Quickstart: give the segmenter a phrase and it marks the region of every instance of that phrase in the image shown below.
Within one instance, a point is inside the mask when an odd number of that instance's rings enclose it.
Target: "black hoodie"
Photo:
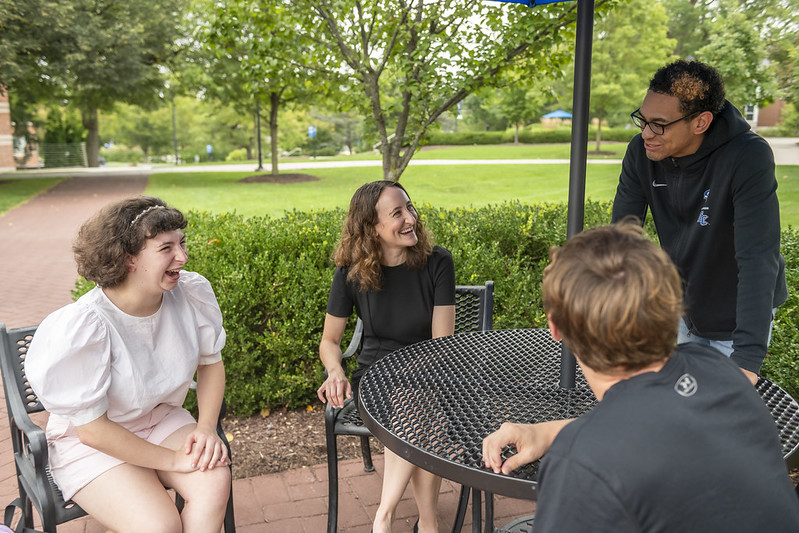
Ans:
[[[647,207],[651,209],[661,245],[678,267],[684,283],[686,320],[691,333],[710,339],[733,341],[732,359],[742,368],[758,373],[766,354],[772,310],[787,299],[784,260],[780,254],[780,225],[773,153],[765,140],[750,130],[750,126],[732,104],[727,103],[712,122],[699,149],[691,155],[654,162],[647,158],[640,133],[630,142],[624,160],[613,208],[613,222],[631,214],[644,219]]]

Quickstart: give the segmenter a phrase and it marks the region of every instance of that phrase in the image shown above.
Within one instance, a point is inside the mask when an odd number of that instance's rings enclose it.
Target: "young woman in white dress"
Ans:
[[[47,429],[51,473],[66,499],[71,499],[113,532],[220,533],[231,483],[228,452],[215,430],[226,382],[221,354],[225,339],[221,313],[209,281],[198,274],[182,270],[188,259],[183,231],[187,224],[183,214],[154,197],[137,197],[108,206],[83,225],[73,247],[79,274],[98,285],[75,302],[50,314],[37,329],[25,362],[29,382],[50,414]],[[196,373],[199,414],[197,421],[181,406]],[[187,502],[180,515],[165,486],[175,489]]]

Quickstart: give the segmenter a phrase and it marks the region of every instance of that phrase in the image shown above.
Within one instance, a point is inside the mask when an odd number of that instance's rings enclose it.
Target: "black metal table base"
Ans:
[[[514,520],[501,528],[495,529],[495,533],[533,533],[534,516],[529,516]]]

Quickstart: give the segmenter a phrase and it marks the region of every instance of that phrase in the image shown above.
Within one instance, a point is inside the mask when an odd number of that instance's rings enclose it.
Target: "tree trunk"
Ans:
[[[517,122],[515,125],[514,142],[514,144],[519,144],[519,125]]]
[[[346,128],[346,134],[345,143],[349,151],[349,154],[352,155],[354,154],[353,147],[352,135],[351,126],[351,121],[348,115],[345,120],[346,120],[345,124]]]
[[[603,114],[602,110],[599,110],[598,115],[597,129],[596,138],[596,152],[599,153],[601,146],[601,130],[602,126]]]
[[[272,92],[270,95],[270,134],[271,156],[271,173],[274,177],[278,175],[278,112],[280,101],[280,95],[276,92]]]
[[[81,112],[83,126],[88,130],[87,145],[87,163],[88,167],[99,167],[99,130],[97,109],[90,106],[88,109]]]

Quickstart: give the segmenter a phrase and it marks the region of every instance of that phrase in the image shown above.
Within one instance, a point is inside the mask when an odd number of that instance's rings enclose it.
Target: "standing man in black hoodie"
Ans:
[[[629,143],[613,206],[613,222],[633,214],[643,221],[648,207],[652,213],[661,245],[678,267],[685,286],[685,310],[678,337],[678,343],[693,342],[711,345],[732,359],[754,384],[767,351],[775,309],[788,298],[783,259],[780,253],[780,225],[773,153],[766,141],[753,132],[738,110],[726,100],[722,79],[714,68],[696,61],[679,60],[658,70],[652,79],[641,107],[630,115],[642,132]]]

